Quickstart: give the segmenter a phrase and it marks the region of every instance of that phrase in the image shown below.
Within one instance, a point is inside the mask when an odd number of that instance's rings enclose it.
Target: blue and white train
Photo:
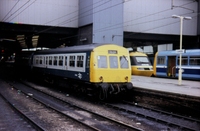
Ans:
[[[161,51],[156,53],[155,55],[153,68],[154,72],[154,76],[159,77],[169,77],[176,78],[178,77],[179,67],[179,55],[181,55],[174,50],[170,51]],[[182,61],[181,68],[183,72],[182,73],[182,78],[185,79],[196,80],[200,80],[200,49],[191,49],[189,50],[185,50],[183,54],[182,52]]]
[[[114,44],[99,44],[95,43],[95,44],[82,45],[60,48],[39,51],[33,52],[24,52],[17,55],[15,63],[17,68],[25,72],[30,70],[30,75],[34,78],[41,77],[48,81],[52,83],[59,83],[60,80],[63,80],[67,83],[74,86],[72,88],[80,90],[85,92],[93,90],[99,97],[102,100],[106,99],[110,96],[128,92],[133,88],[131,81],[131,68],[130,64],[129,53],[127,49],[121,46]]]

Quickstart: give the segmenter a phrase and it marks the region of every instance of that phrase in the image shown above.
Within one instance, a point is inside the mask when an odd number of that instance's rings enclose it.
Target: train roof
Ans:
[[[167,51],[160,51],[158,52],[158,56],[175,56],[180,54],[175,50],[169,50]],[[182,53],[183,57],[185,55],[196,55],[200,56],[200,49],[186,49],[184,53]]]
[[[80,52],[91,51],[95,48],[99,46],[105,45],[109,45],[107,44],[97,43],[92,43],[94,44],[83,45],[71,46],[69,47],[59,48],[44,50],[36,51],[35,54],[52,54],[61,53],[65,53]],[[113,44],[108,44],[110,45],[115,45]]]

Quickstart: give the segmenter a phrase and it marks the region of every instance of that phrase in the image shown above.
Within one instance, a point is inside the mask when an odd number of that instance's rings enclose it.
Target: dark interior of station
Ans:
[[[81,38],[79,36],[80,29],[76,28],[57,27],[47,26],[30,25],[22,24],[17,24],[0,22],[0,40],[1,60],[3,56],[5,60],[14,53],[16,53],[22,50],[22,49],[39,48],[37,47],[44,48],[42,47],[49,48],[56,48],[66,46],[70,46],[83,44],[77,39]],[[137,47],[149,46],[150,44],[153,48],[153,52],[156,53],[157,51],[157,46],[161,44],[172,43],[173,43],[173,49],[178,49],[179,47],[180,36],[178,35],[174,35],[152,34],[139,33],[129,32],[124,32],[124,42],[123,46],[127,48],[132,47],[133,49]],[[184,34],[183,39],[183,49],[196,49],[200,48],[199,46],[199,42],[200,36],[185,36]],[[84,44],[90,44],[89,41],[85,41]]]

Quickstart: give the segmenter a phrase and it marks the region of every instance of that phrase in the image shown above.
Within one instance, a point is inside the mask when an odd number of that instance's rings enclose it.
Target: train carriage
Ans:
[[[131,76],[131,69],[130,64],[129,53],[127,49],[123,47],[117,45],[111,44],[90,44],[88,45],[84,45],[68,47],[39,51],[35,52],[33,56],[33,62],[32,68],[35,72],[39,72],[53,78],[53,76],[65,78],[75,81],[78,83],[89,83],[95,87],[100,91],[101,99],[106,99],[108,94],[117,94],[123,91],[126,91],[132,89]]]
[[[156,53],[155,55],[153,69],[154,67],[154,75],[158,77],[169,77],[176,78],[178,77],[179,63],[179,53],[178,53],[174,50],[172,51],[161,51]],[[200,80],[200,49],[191,49],[189,50],[185,50],[184,54],[183,52],[182,55],[182,61],[181,68],[183,72],[182,73],[182,77],[183,79]]]

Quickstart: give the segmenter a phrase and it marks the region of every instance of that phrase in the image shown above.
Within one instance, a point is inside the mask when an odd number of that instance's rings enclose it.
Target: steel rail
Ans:
[[[147,118],[160,122],[165,123],[169,125],[173,125],[183,129],[185,129],[193,131],[197,131],[198,130],[192,127],[189,127],[185,125],[182,125],[176,122],[171,122],[164,119],[158,118],[156,118],[148,114],[144,114],[139,112],[133,111],[120,106],[116,106],[118,105],[102,102],[101,103],[106,105],[106,106],[110,107],[126,112],[137,115],[142,116],[146,118]],[[160,112],[160,111],[152,109],[145,108],[141,106],[135,106],[138,108],[145,109],[149,111]],[[172,116],[172,114],[166,112],[166,114],[164,115]],[[177,117],[181,118],[179,117],[183,118],[180,116],[177,116]],[[162,111],[161,111],[161,112],[165,113]],[[198,121],[193,121],[196,122]],[[184,118],[186,117],[182,117]],[[174,116],[175,118],[175,115]]]
[[[200,126],[200,120],[188,117],[183,116],[176,114],[164,111],[156,109],[151,108],[138,105],[134,105],[133,103],[126,101],[122,101],[126,104],[127,104],[138,107],[145,109],[150,110],[164,114],[171,116],[172,116],[186,120],[195,122],[199,123]]]

